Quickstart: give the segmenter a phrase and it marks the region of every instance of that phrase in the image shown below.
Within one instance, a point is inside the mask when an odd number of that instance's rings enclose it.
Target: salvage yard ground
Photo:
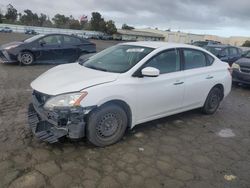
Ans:
[[[114,145],[104,148],[96,148],[84,141],[76,142],[68,141],[58,144],[52,145],[40,142],[32,136],[27,124],[27,107],[31,99],[30,82],[42,73],[55,65],[49,65],[21,66],[0,64],[0,187],[111,187],[144,187],[155,188],[159,187],[176,188],[250,188],[250,87],[234,87],[230,95],[224,100],[216,114],[209,116],[203,115],[197,110],[180,114],[137,126],[134,130],[128,131],[122,141]],[[21,40],[28,36],[20,34],[0,34],[0,44],[16,40]],[[116,41],[95,41],[99,51],[117,43]]]

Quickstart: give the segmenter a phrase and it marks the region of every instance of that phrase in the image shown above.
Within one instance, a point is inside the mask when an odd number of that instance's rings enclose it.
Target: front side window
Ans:
[[[238,55],[238,50],[235,48],[229,48],[229,51],[230,55]]]
[[[101,52],[93,56],[89,59],[84,62],[83,66],[94,69],[104,71],[110,72],[123,73],[129,70],[130,69],[146,56],[155,49],[152,48],[129,45],[116,45]]]
[[[186,70],[191,69],[203,67],[205,67],[207,63],[206,62],[206,57],[204,53],[200,51],[188,49],[184,49],[183,52],[184,53],[185,67]]]
[[[230,49],[227,48],[223,49],[219,55],[223,57],[225,57],[229,56],[229,50]]]
[[[48,36],[43,38],[38,42],[42,43],[41,42],[46,44],[47,45],[56,45],[61,44],[63,40],[61,35],[50,35],[52,36]]]
[[[179,51],[175,49],[171,50],[169,50],[161,53],[157,55],[150,60],[149,61],[145,66],[146,67],[153,67],[158,69],[159,71],[160,69],[160,74],[169,73],[179,71],[181,67],[180,64],[180,58]]]

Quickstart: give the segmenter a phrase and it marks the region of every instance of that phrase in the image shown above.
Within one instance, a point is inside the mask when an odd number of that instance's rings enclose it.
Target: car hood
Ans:
[[[238,64],[244,66],[250,66],[250,58],[241,58],[235,62]]]
[[[0,46],[0,49],[2,49],[12,46],[16,46],[17,45],[18,46],[22,44],[24,44],[24,42],[20,42],[16,41],[17,42],[13,42],[5,44]]]
[[[81,91],[81,90],[89,87],[106,83],[111,82],[116,80],[119,74],[117,73],[113,73],[105,72],[87,68],[77,63],[72,64],[59,65],[49,70],[41,75],[31,83],[31,87],[35,90],[48,95],[56,95],[70,92]]]

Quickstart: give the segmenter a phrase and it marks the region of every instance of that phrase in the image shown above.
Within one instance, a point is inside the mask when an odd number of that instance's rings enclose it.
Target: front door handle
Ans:
[[[174,85],[180,85],[184,83],[185,82],[175,82]]]
[[[213,79],[215,77],[211,76],[207,76],[206,79]]]

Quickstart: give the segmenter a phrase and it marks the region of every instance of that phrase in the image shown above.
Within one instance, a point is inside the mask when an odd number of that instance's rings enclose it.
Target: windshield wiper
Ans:
[[[88,60],[90,59],[86,59],[80,58],[78,60],[80,65],[82,65]]]
[[[93,69],[107,72],[107,69],[99,67],[91,66],[87,66],[85,67]]]

